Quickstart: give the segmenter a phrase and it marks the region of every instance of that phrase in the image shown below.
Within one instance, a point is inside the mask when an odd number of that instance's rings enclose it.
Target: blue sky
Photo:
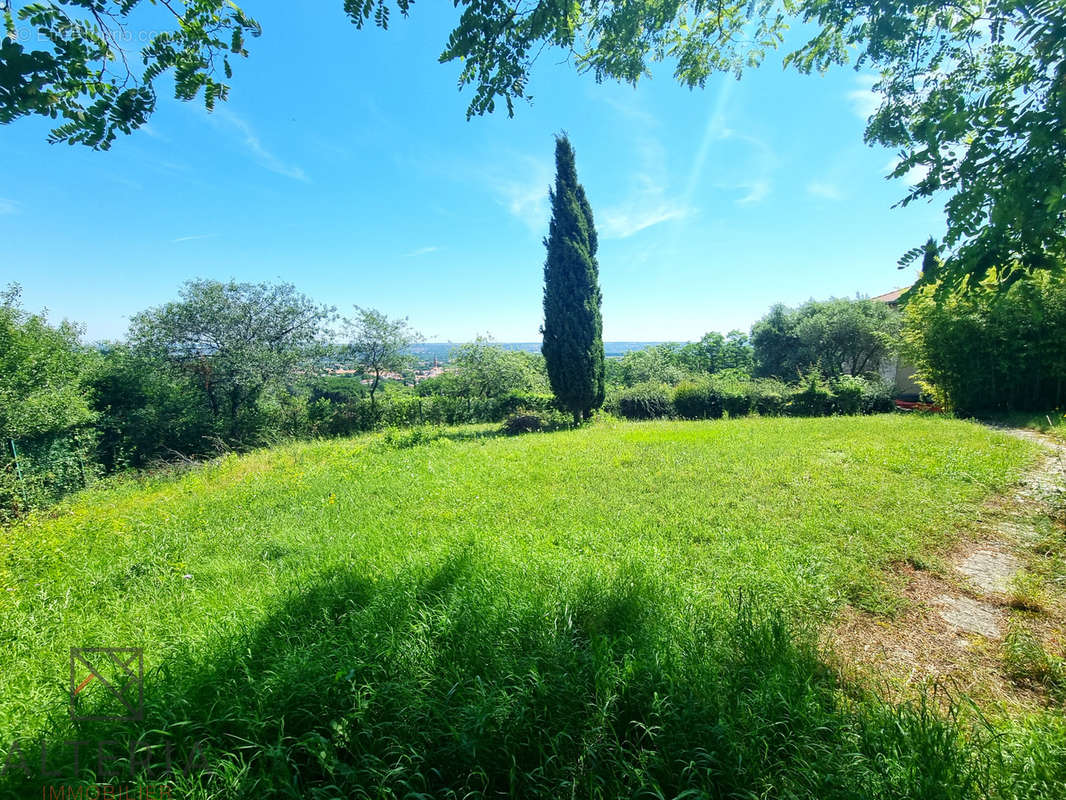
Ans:
[[[554,52],[544,52],[531,81],[532,105],[518,104],[513,120],[502,114],[465,121],[469,93],[456,91],[457,66],[436,63],[454,14],[450,3],[418,4],[409,20],[395,19],[389,31],[355,30],[332,0],[312,17],[272,3],[246,7],[264,25],[264,37],[250,42],[251,57],[236,64],[230,100],[213,113],[163,97],[149,129],[122,139],[107,153],[44,143],[48,120],[25,119],[3,128],[3,180],[0,184],[0,283],[21,282],[27,307],[86,323],[88,340],[122,337],[131,313],[174,298],[182,281],[195,277],[257,281],[284,280],[344,313],[356,303],[406,317],[430,339],[461,341],[485,332],[504,342],[539,340],[542,270],[555,132],[568,132],[597,223],[606,340],[688,340],[711,330],[746,329],[774,303],[889,291],[914,279],[894,266],[902,252],[943,230],[941,204],[890,208],[905,193],[902,181],[885,181],[894,154],[862,144],[863,119],[871,110],[870,78],[843,67],[823,77],[782,72],[779,53],[740,80],[718,75],[703,91],[680,88],[665,64],[636,89],[580,76]]]

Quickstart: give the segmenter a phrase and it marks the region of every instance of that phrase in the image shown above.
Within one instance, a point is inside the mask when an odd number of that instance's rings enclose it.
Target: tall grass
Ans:
[[[1011,479],[1032,454],[1031,445],[964,423],[921,419],[831,419],[632,425],[514,438],[430,437],[424,445],[394,447],[381,437],[293,446],[225,460],[192,474],[99,491],[5,532],[0,630],[0,763],[10,762],[17,741],[32,774],[9,768],[0,785],[10,796],[41,796],[41,784],[170,780],[172,797],[981,797],[1053,797],[1066,772],[1066,727],[1054,715],[1004,730],[982,730],[920,703],[895,707],[843,690],[812,645],[819,620],[849,596],[880,602],[870,583],[891,559],[938,548],[980,497]],[[145,717],[136,723],[74,722],[66,715],[66,664],[70,646],[145,646]],[[84,752],[74,775],[72,741],[104,742],[106,778]],[[51,779],[37,775],[42,739]],[[85,695],[86,710],[109,701],[97,691]],[[168,743],[176,768],[163,775]]]

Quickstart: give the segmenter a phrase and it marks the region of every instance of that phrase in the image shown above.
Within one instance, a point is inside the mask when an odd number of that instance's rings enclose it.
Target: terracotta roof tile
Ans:
[[[907,291],[907,286],[887,293],[870,298],[870,300],[891,304],[896,302],[905,291]]]

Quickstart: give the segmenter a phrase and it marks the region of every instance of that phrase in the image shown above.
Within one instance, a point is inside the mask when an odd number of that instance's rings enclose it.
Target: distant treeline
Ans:
[[[10,518],[44,505],[102,475],[265,445],[285,437],[341,436],[387,427],[510,421],[508,430],[546,429],[567,424],[552,398],[542,355],[525,347],[499,345],[487,338],[449,347],[446,368],[432,377],[411,368],[437,345],[423,345],[404,320],[392,320],[371,309],[357,309],[353,320],[343,320],[286,284],[249,284],[190,281],[174,301],[133,316],[126,341],[86,346],[76,323],[51,321],[22,307],[17,286],[0,295],[0,518]],[[1066,371],[1066,278],[1045,272],[1033,277],[1012,275],[1009,288],[983,284],[960,292],[927,279],[906,297],[903,314],[881,302],[863,299],[811,301],[796,308],[775,306],[747,332],[708,333],[697,342],[644,345],[607,360],[607,412],[630,418],[715,418],[727,415],[867,413],[891,409],[891,390],[879,377],[883,366],[901,355],[915,365],[926,393],[942,405],[962,411],[1048,409],[1061,404]]]

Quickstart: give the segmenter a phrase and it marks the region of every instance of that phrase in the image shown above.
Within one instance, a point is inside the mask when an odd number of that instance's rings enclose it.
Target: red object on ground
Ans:
[[[901,410],[930,412],[939,413],[943,411],[942,407],[934,404],[917,402],[912,402],[900,400],[895,400],[894,402],[897,408]]]

